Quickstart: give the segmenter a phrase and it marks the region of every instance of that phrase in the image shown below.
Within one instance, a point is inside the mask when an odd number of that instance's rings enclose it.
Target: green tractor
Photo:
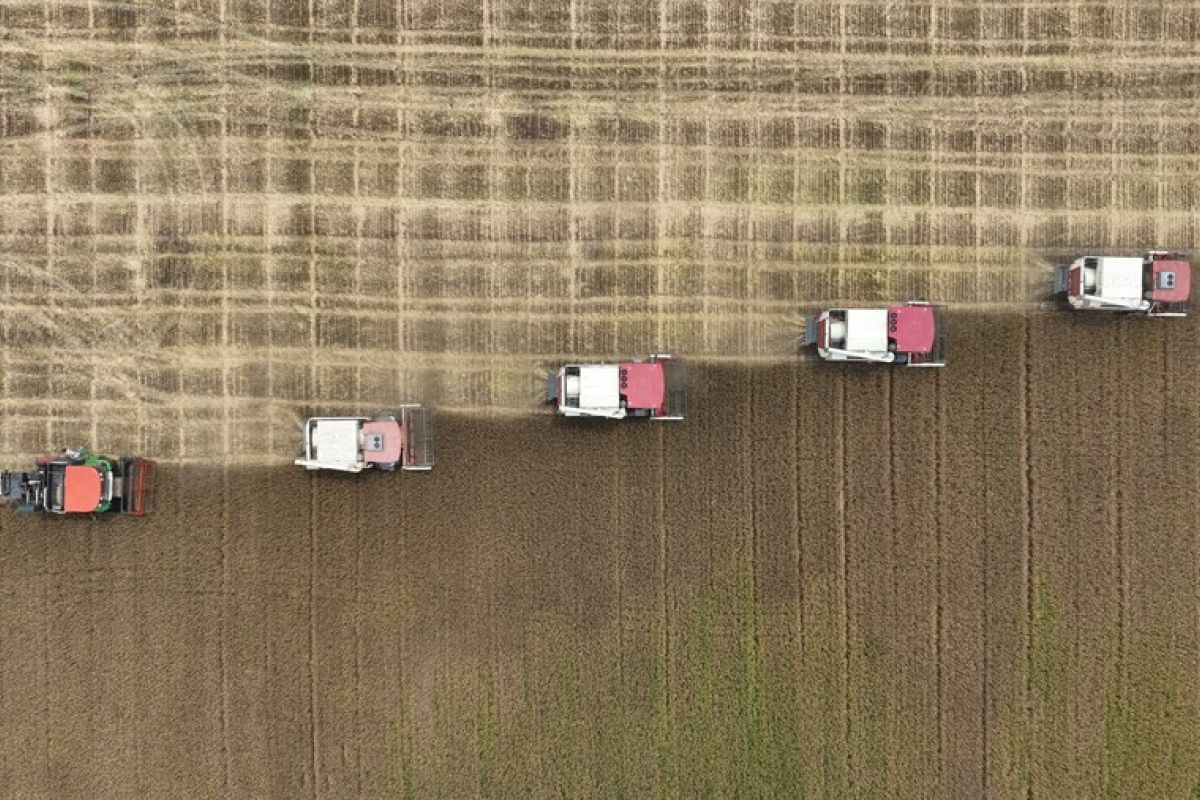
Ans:
[[[59,456],[37,459],[36,470],[29,472],[0,472],[0,499],[17,503],[19,511],[65,514],[91,514],[114,513],[138,517],[148,513],[154,461],[139,457],[115,458],[94,454],[85,449],[65,449]]]

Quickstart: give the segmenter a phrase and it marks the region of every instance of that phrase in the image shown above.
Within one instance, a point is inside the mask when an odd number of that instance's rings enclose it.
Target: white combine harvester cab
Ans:
[[[683,365],[678,359],[666,354],[652,354],[648,360],[618,363],[568,364],[549,376],[547,400],[555,405],[560,414],[571,417],[593,417],[614,419],[643,418],[662,420],[683,420],[686,398],[686,375]]]
[[[830,309],[809,320],[804,341],[805,346],[815,346],[820,357],[832,361],[851,361],[919,367],[940,367],[946,365],[939,308],[927,302],[911,301],[904,304],[881,309]]]
[[[619,366],[615,364],[592,364],[565,367],[562,372],[563,389],[562,398],[562,407],[568,415],[575,411],[580,415],[598,416],[618,419],[626,416],[627,412],[626,407],[622,404],[619,388]]]
[[[355,473],[371,468],[391,471],[397,467],[409,471],[430,471],[433,465],[433,435],[429,410],[420,404],[402,406],[398,416],[386,414],[373,417],[316,417],[307,419],[304,430],[305,453],[295,463],[310,470],[330,470]]]
[[[1190,292],[1190,264],[1183,254],[1164,251],[1151,251],[1141,257],[1105,256],[1085,256],[1057,268],[1054,283],[1054,294],[1074,310],[1121,312],[1161,317],[1181,317],[1187,315]]]

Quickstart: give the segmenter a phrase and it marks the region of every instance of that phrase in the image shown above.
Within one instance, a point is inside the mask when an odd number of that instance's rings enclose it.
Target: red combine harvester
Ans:
[[[434,465],[433,433],[429,409],[419,403],[400,406],[398,416],[385,414],[374,417],[318,417],[308,419],[305,426],[305,456],[294,463],[310,470],[331,470],[356,473],[372,467],[391,472],[398,466],[405,471],[430,471]]]
[[[119,459],[95,454],[82,449],[65,449],[60,456],[38,459],[34,472],[0,472],[0,493],[5,501],[17,502],[19,511],[61,514],[97,514],[111,512],[138,517],[146,515],[149,510],[154,461],[139,457],[123,457]]]
[[[554,404],[560,414],[570,417],[597,417],[613,419],[644,418],[667,421],[684,419],[687,378],[684,366],[680,360],[668,354],[652,354],[647,360],[620,363],[568,364],[549,376],[547,401]]]
[[[946,365],[939,307],[925,302],[912,301],[885,309],[831,309],[808,321],[804,346],[815,345],[821,358],[834,361],[851,361],[892,364],[913,367],[941,367]]]
[[[1151,251],[1142,257],[1084,256],[1056,269],[1053,294],[1073,309],[1120,312],[1158,317],[1183,317],[1187,315],[1190,291],[1190,264],[1184,254],[1164,251]]]

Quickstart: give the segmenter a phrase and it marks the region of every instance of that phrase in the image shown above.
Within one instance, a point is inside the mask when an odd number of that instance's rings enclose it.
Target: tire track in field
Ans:
[[[801,784],[816,794],[837,795],[850,792],[847,662],[848,658],[844,497],[845,468],[842,376],[840,371],[795,370],[797,389],[794,415],[797,421],[796,455],[799,526],[799,571],[803,645],[798,669],[800,730],[810,732],[800,740],[799,753]]]
[[[752,642],[757,664],[758,688],[752,705],[759,721],[757,731],[766,741],[754,758],[753,771],[770,776],[775,785],[796,787],[803,792],[810,778],[797,754],[803,751],[803,691],[798,679],[803,628],[798,576],[799,499],[795,371],[780,365],[760,374],[754,368],[742,370],[748,388],[747,447],[753,519],[752,558],[753,599],[746,611],[755,620]],[[782,426],[791,435],[780,435]]]
[[[998,359],[979,352],[962,378],[980,387],[982,416],[977,444],[986,455],[983,474],[961,477],[981,485],[987,511],[983,533],[983,707],[982,711],[984,788],[989,794],[1020,795],[1029,790],[1028,757],[1030,727],[1025,700],[1027,677],[1027,645],[1029,632],[1027,586],[1028,557],[1025,516],[1028,504],[1013,499],[1023,497],[1027,451],[1022,432],[1023,411],[1020,397],[1014,402],[1013,387],[1020,387],[1026,369],[1022,356],[1026,332],[1026,318],[1013,316],[971,321],[974,334],[986,339],[988,354],[1006,354]],[[955,319],[961,326],[966,319]]]
[[[1036,488],[1033,464],[1039,454],[1034,452],[1032,444],[1033,419],[1037,408],[1033,405],[1032,356],[1033,322],[1028,319],[1023,321],[1021,407],[1021,460],[1023,475],[1023,542],[1026,552],[1024,582],[1026,594],[1025,637],[1025,683],[1023,696],[1027,739],[1024,772],[1027,787],[1032,786],[1032,741],[1035,730],[1034,705],[1034,661],[1033,640],[1037,615],[1037,594],[1035,582],[1035,496]]]
[[[986,790],[983,769],[985,754],[983,713],[985,708],[986,630],[983,590],[985,583],[984,560],[987,509],[982,494],[987,472],[987,449],[976,441],[985,417],[983,393],[975,382],[953,377],[962,371],[970,376],[980,363],[988,363],[987,348],[975,335],[955,345],[945,379],[939,387],[942,456],[939,528],[942,532],[940,561],[942,568],[942,670],[941,757],[942,791],[948,796],[980,795]],[[961,338],[963,320],[955,320]]]
[[[890,686],[895,657],[888,644],[893,631],[889,611],[897,599],[893,596],[894,555],[892,551],[890,519],[894,511],[891,501],[889,459],[885,444],[888,440],[889,410],[887,399],[888,375],[887,371],[854,369],[861,365],[849,365],[844,372],[846,399],[846,512],[849,676],[851,760],[856,791],[878,796],[890,782],[895,756],[891,734],[897,721],[895,700]]]
[[[894,763],[891,781],[894,785],[910,779],[914,785],[938,786],[939,754],[938,618],[939,592],[937,573],[939,569],[937,495],[937,480],[938,370],[904,369],[891,373],[889,410],[892,511],[891,517],[893,586],[889,646],[894,658],[892,695],[897,709],[891,735]]]
[[[360,613],[355,577],[357,557],[361,544],[357,539],[359,508],[373,504],[361,482],[339,481],[318,481],[313,484],[312,552],[312,613],[311,641],[313,674],[313,793],[338,796],[356,793],[358,749],[350,755],[346,747],[356,739],[355,715],[357,706],[356,687],[360,676],[357,667],[357,623]]]

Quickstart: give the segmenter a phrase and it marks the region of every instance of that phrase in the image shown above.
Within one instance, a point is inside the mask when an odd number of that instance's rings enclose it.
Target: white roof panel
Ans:
[[[588,365],[580,367],[580,408],[616,408],[620,406],[619,391],[619,366],[615,365]]]
[[[888,347],[887,330],[887,309],[846,310],[846,342],[843,349],[854,351],[886,352]]]
[[[312,434],[314,458],[322,462],[331,463],[356,463],[359,455],[359,421],[355,419],[339,419],[317,421]]]
[[[1141,298],[1143,294],[1143,260],[1138,257],[1103,257],[1099,259],[1098,278],[1098,287],[1099,295],[1104,298]]]

